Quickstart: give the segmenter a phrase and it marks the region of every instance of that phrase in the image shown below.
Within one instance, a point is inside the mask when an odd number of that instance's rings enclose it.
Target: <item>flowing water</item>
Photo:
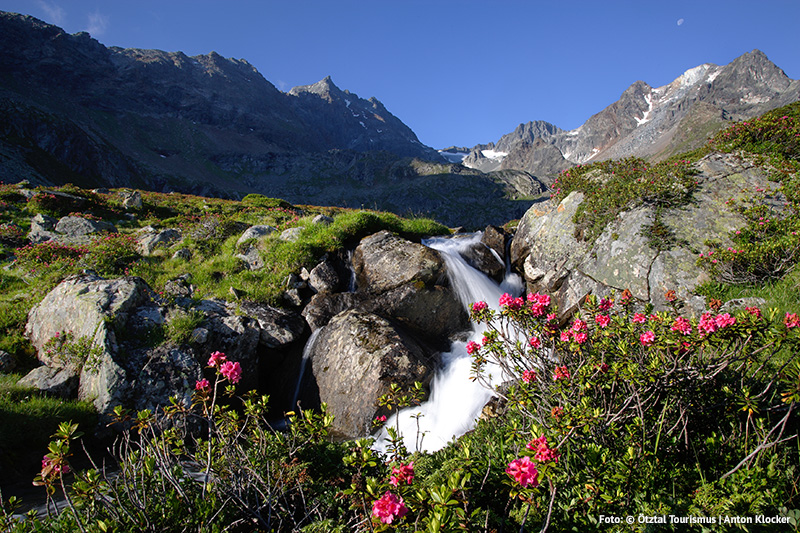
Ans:
[[[449,442],[473,428],[484,406],[493,397],[493,392],[476,381],[471,380],[471,357],[466,350],[466,345],[470,340],[480,343],[484,332],[484,327],[475,325],[465,339],[453,342],[448,353],[441,353],[441,365],[433,379],[429,399],[419,406],[402,410],[396,415],[387,420],[386,427],[396,427],[403,438],[405,446],[411,451],[419,450],[431,452],[441,449]],[[503,282],[499,285],[483,273],[468,265],[458,252],[480,241],[481,233],[468,238],[443,238],[426,241],[426,245],[441,252],[447,265],[449,280],[461,303],[468,309],[473,302],[484,301],[497,311],[500,296],[507,292],[515,296],[523,291],[523,281],[519,276],[509,272]],[[374,447],[380,451],[386,451],[388,444],[388,436],[384,427],[378,435]],[[493,385],[497,385],[501,378],[497,376]]]

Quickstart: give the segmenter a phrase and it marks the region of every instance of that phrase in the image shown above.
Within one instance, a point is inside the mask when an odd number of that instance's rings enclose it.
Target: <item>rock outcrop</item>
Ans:
[[[510,248],[511,261],[524,275],[529,290],[546,292],[556,297],[562,317],[574,311],[588,294],[602,296],[628,289],[639,302],[652,302],[657,310],[665,309],[667,304],[664,294],[669,290],[674,290],[687,307],[687,312],[697,314],[703,310],[704,300],[694,295],[694,289],[709,278],[706,272],[696,264],[696,259],[705,249],[704,242],[709,239],[725,242],[729,240],[729,233],[744,225],[745,221],[739,214],[728,208],[727,201],[732,198],[741,199],[758,189],[775,188],[763,171],[731,154],[712,153],[696,163],[698,187],[692,202],[680,207],[664,210],[660,219],[673,236],[673,244],[660,250],[652,248],[645,237],[646,229],[654,220],[656,209],[645,205],[620,213],[593,243],[586,242],[577,234],[573,218],[583,198],[583,193],[573,192],[556,205],[550,205],[548,209],[531,209],[520,222]],[[772,198],[772,207],[781,210],[781,198]]]
[[[299,315],[261,303],[243,302],[237,305],[220,300],[194,300],[176,297],[176,304],[170,305],[155,294],[141,278],[131,277],[108,280],[91,275],[69,277],[51,291],[29,314],[26,333],[44,365],[25,378],[26,382],[63,395],[73,393],[71,376],[77,376],[77,397],[93,402],[105,421],[116,406],[138,409],[154,409],[167,404],[172,395],[189,404],[196,380],[202,378],[210,352],[224,351],[230,361],[238,361],[243,367],[241,390],[259,389],[283,398],[289,395],[299,371],[299,357],[305,337],[305,323]],[[191,330],[174,332],[188,323]]]

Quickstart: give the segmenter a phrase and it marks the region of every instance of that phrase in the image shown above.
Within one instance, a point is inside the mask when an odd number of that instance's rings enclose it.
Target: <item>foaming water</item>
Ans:
[[[418,450],[431,452],[441,449],[449,442],[473,428],[484,406],[493,397],[493,391],[471,379],[471,357],[465,349],[469,341],[480,343],[485,329],[473,326],[465,340],[454,342],[449,352],[440,354],[442,366],[432,380],[430,398],[419,406],[402,410],[387,420],[386,427],[397,427],[405,445],[410,451]],[[468,265],[458,252],[480,241],[481,233],[468,238],[443,238],[426,241],[426,245],[441,252],[446,263],[450,282],[461,303],[468,309],[472,302],[483,301],[498,311],[498,300],[503,293],[519,294],[523,287],[523,281],[518,275],[507,273],[505,280],[499,285],[483,273]],[[382,429],[377,436],[375,449],[385,452],[388,445],[386,429]],[[501,376],[493,376],[492,386],[500,383]]]

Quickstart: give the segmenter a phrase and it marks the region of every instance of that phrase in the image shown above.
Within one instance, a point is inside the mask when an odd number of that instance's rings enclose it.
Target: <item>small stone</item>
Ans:
[[[0,350],[0,372],[7,373],[13,371],[16,367],[16,360],[7,352]]]
[[[141,209],[143,205],[141,194],[137,191],[131,191],[133,192],[123,193],[123,206],[125,209],[132,210],[130,209],[136,210]]]
[[[244,232],[237,241],[237,247],[247,240],[256,239],[261,239],[278,230],[272,226],[266,225],[254,225],[245,230]]]
[[[333,223],[334,222],[333,218],[327,216],[322,214],[319,214],[312,219],[312,223],[316,224],[329,225]]]
[[[172,256],[173,259],[178,259],[187,261],[191,260],[192,256],[192,251],[187,248],[181,248],[175,252]]]
[[[280,236],[280,239],[285,241],[294,242],[298,240],[304,228],[300,227],[293,228],[289,228],[283,231]]]

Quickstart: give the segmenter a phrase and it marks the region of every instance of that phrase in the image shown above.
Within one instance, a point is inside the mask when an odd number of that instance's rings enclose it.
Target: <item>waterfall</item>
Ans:
[[[311,335],[305,345],[302,356],[299,369],[297,381],[293,393],[291,408],[294,409],[299,409],[298,402],[299,395],[307,367],[309,363],[310,356],[315,346],[318,335],[321,329],[316,329]]]
[[[411,452],[417,450],[431,452],[441,449],[452,440],[473,428],[483,408],[493,395],[493,391],[470,379],[471,371],[471,357],[466,350],[467,341],[481,342],[484,329],[473,325],[466,339],[453,342],[448,353],[441,353],[441,367],[433,378],[429,399],[419,406],[404,409],[387,420],[386,425],[377,436],[374,449],[385,452],[388,445],[386,427],[397,427],[405,445]],[[446,263],[450,282],[461,303],[467,308],[475,301],[484,301],[498,311],[498,300],[503,293],[520,294],[523,288],[523,281],[518,275],[508,272],[500,286],[484,274],[467,264],[458,252],[480,241],[481,233],[468,238],[435,238],[423,243],[441,252]],[[494,376],[494,385],[499,384],[500,376]]]

